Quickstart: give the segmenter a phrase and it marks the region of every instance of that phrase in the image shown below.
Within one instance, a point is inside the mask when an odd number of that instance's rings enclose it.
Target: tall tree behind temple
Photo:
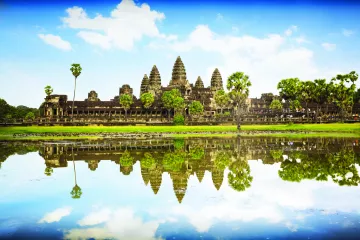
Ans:
[[[216,104],[220,107],[221,113],[223,113],[223,108],[227,106],[229,104],[230,100],[230,98],[228,94],[223,90],[218,90],[215,94],[215,96],[214,96]]]
[[[314,94],[314,99],[313,99],[316,104],[316,119],[318,118],[319,112],[320,111],[321,113],[321,105],[322,105],[327,102],[327,100],[329,97],[330,93],[327,86],[326,79],[315,79],[314,81],[315,85]],[[319,108],[320,105],[320,110]]]
[[[301,99],[305,103],[306,117],[309,118],[308,104],[313,101],[315,94],[315,83],[311,81],[303,81],[305,82],[300,82],[300,101]]]
[[[335,103],[339,108],[342,119],[344,119],[345,115],[347,114],[349,110],[352,110],[353,105],[354,101],[353,98],[355,93],[356,87],[355,82],[356,82],[358,78],[358,74],[354,71],[353,71],[348,74],[342,74],[344,75],[338,74],[336,77],[332,78],[331,82],[333,85],[332,90]],[[345,85],[350,85],[349,87]]]
[[[71,119],[73,120],[74,105],[76,90],[76,81],[79,76],[80,76],[82,69],[80,65],[81,64],[72,64],[70,69],[72,73],[75,78],[74,89],[73,99],[72,108],[72,114]]]
[[[241,126],[240,127],[241,115],[243,111],[246,106],[246,101],[249,95],[249,88],[251,85],[251,81],[250,83],[249,77],[242,72],[236,72],[234,73],[228,77],[227,82],[227,88],[229,91],[229,95],[232,100],[234,105],[236,108],[236,117],[237,129],[240,130]]]
[[[299,100],[301,93],[301,83],[299,79],[297,78],[290,78],[288,79],[284,79],[279,82],[277,86],[277,88],[282,99],[287,100],[290,104],[290,108],[293,110],[300,106],[299,101]]]

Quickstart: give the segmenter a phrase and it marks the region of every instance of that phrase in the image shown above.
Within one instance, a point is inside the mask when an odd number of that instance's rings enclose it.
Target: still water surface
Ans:
[[[164,139],[148,141],[87,141],[72,143],[63,142],[43,143],[0,143],[0,239],[284,239],[360,239],[360,179],[359,175],[360,149],[358,139],[313,139],[291,140],[283,138],[215,138],[209,139]]]

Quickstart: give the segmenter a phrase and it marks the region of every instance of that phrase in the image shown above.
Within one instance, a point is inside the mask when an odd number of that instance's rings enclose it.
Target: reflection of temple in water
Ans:
[[[120,164],[120,172],[125,175],[129,175],[133,170],[133,165],[140,160],[141,174],[145,185],[149,185],[156,195],[161,187],[163,173],[167,172],[172,180],[174,192],[180,204],[185,195],[188,184],[188,180],[190,176],[196,176],[200,183],[203,179],[206,171],[210,173],[215,188],[219,190],[223,183],[225,167],[220,167],[223,161],[228,162],[227,166],[236,161],[242,161],[262,159],[264,164],[272,164],[278,161],[287,151],[300,150],[306,151],[315,148],[319,151],[328,151],[333,148],[339,148],[338,140],[329,140],[325,143],[296,141],[294,142],[284,141],[280,138],[223,138],[219,139],[214,138],[210,139],[198,139],[176,140],[169,139],[155,140],[131,140],[119,142],[110,141],[94,142],[84,142],[72,145],[54,144],[46,144],[40,148],[40,154],[45,160],[46,166],[52,168],[67,167],[69,161],[83,161],[87,162],[89,169],[94,171],[98,168],[100,161],[112,161],[116,164]],[[326,148],[322,147],[326,143]]]

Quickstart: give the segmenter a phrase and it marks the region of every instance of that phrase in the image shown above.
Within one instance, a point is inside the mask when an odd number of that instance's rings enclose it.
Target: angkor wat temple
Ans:
[[[166,88],[162,86],[160,73],[156,65],[153,66],[149,76],[145,74],[142,80],[140,90],[140,95],[147,92],[152,93],[155,99],[155,101],[149,109],[145,109],[140,99],[133,94],[133,90],[130,85],[126,84],[119,89],[119,94],[110,100],[104,101],[100,100],[96,91],[89,91],[88,98],[83,101],[75,101],[73,121],[76,122],[101,123],[116,123],[123,122],[127,124],[131,123],[157,123],[168,122],[168,113],[161,101],[161,97],[164,92],[175,88],[179,90],[185,101],[186,106],[191,102],[195,100],[200,101],[204,107],[204,114],[201,116],[202,122],[211,121],[220,109],[216,104],[214,98],[216,91],[224,89],[222,76],[217,68],[213,71],[209,87],[205,87],[200,75],[193,85],[187,78],[185,67],[179,55],[176,60],[173,67],[171,80]],[[54,94],[46,97],[44,102],[41,107],[41,122],[51,121],[60,123],[69,121],[72,113],[72,101],[68,101],[68,96]],[[270,93],[262,94],[261,98],[248,98],[246,113],[253,116],[263,115],[269,112],[269,106],[272,100],[275,96]],[[127,94],[133,97],[133,103],[127,113],[127,117],[125,120],[125,109],[119,104],[119,99],[122,94]],[[328,112],[336,112],[336,105],[330,104],[326,107]],[[290,113],[289,105],[285,102],[283,112]],[[315,103],[307,105],[311,111],[316,109]],[[234,109],[229,106],[225,111],[232,115]],[[185,117],[189,116],[189,110],[185,107]],[[355,112],[359,112],[360,106],[354,106]],[[173,117],[174,113],[172,110],[169,117]],[[230,116],[226,121],[233,121]]]

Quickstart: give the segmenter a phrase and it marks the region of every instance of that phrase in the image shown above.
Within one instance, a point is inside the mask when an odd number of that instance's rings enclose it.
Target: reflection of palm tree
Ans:
[[[44,173],[46,176],[51,176],[53,172],[53,169],[50,167],[46,167]]]
[[[74,171],[75,181],[75,185],[72,190],[71,193],[73,199],[78,199],[80,198],[82,194],[82,190],[81,189],[77,184],[76,171],[74,158],[73,147],[72,148],[72,153],[73,163]]]
[[[252,183],[253,178],[250,174],[250,168],[247,161],[241,161],[241,160],[235,162],[231,164],[229,168],[230,172],[228,174],[228,182],[229,184],[234,190],[239,191],[244,191],[251,186],[251,181]]]

